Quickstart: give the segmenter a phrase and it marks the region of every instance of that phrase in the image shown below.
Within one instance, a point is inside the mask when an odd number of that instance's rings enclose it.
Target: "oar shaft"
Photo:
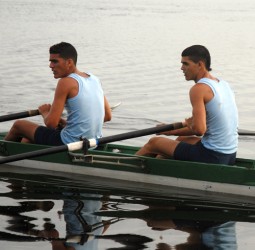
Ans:
[[[0,116],[0,122],[8,121],[16,119],[25,118],[27,117],[39,115],[39,110],[37,109],[38,110],[33,110],[25,111],[17,113],[10,114],[6,115]]]
[[[239,135],[244,136],[255,136],[255,131],[243,130],[239,130],[238,133]]]
[[[179,122],[177,123],[176,123],[165,125],[154,127],[149,128],[135,131],[129,132],[111,136],[99,138],[97,141],[97,145],[118,141],[140,137],[152,134],[154,134],[167,131],[172,130],[183,128],[183,123]]]
[[[39,110],[37,109],[35,110],[31,110],[19,112],[17,113],[9,114],[1,116],[0,117],[0,122],[8,121],[18,119],[25,118],[33,116],[35,116],[39,115]],[[119,103],[115,104],[117,105],[111,106],[111,110],[113,111],[115,109],[122,104],[121,103],[120,101]]]
[[[91,148],[92,147],[97,146],[97,145],[102,144],[128,139],[154,134],[167,131],[172,130],[178,129],[183,127],[183,125],[180,121],[179,123],[175,123],[166,125],[139,130],[120,134],[106,137],[103,137],[99,139],[92,139],[88,140]],[[83,141],[79,141],[75,142],[64,145],[53,147],[51,147],[44,149],[9,156],[2,158],[0,158],[0,164],[26,159],[42,156],[61,152],[68,151],[73,151],[78,150],[83,148]]]
[[[28,152],[20,154],[8,156],[9,157],[0,158],[0,164],[2,164],[10,162],[17,161],[25,159],[33,158],[35,157],[47,155],[61,152],[69,150],[67,145],[62,145],[60,146],[54,147],[38,150],[30,152]]]

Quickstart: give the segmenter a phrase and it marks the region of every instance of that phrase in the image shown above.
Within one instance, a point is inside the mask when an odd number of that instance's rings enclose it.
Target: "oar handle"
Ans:
[[[25,118],[27,117],[39,115],[39,110],[37,109],[35,110],[24,111],[22,112],[16,113],[0,116],[0,122],[8,121],[16,119]]]

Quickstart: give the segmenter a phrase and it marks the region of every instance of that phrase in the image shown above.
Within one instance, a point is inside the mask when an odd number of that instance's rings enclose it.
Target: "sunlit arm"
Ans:
[[[46,126],[46,127],[53,128],[57,128],[60,123],[62,124],[65,122],[61,120],[63,119],[58,118],[57,120],[52,114],[52,112],[49,112],[46,116],[42,116],[44,117],[44,122]]]
[[[207,129],[206,122],[206,111],[205,107],[203,91],[200,90],[203,86],[195,84],[191,89],[190,92],[190,99],[192,106],[192,119],[187,119],[186,121],[187,125],[190,129],[195,135],[200,136],[204,135]]]
[[[48,127],[54,128],[58,125],[55,126],[55,123],[52,123],[49,118],[49,116],[51,108],[51,104],[44,104],[40,106],[39,105],[38,109],[44,120],[45,125]]]
[[[52,105],[48,105],[48,107],[44,107],[44,105],[40,106],[38,109],[42,116],[43,116],[45,125],[50,128],[57,128],[60,122],[64,122],[61,117],[64,109],[65,102],[68,96],[68,91],[69,85],[67,80],[65,79],[60,79],[58,83],[55,93],[54,99]]]
[[[104,103],[105,111],[104,122],[110,121],[112,118],[112,113],[111,108],[108,101],[106,97],[104,95]]]

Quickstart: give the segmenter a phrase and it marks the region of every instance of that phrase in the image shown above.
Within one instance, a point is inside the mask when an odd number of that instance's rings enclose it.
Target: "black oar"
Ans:
[[[238,131],[238,134],[244,136],[255,136],[255,131],[243,130],[242,129]]]
[[[25,118],[33,116],[35,116],[39,115],[39,110],[37,109],[35,110],[24,111],[20,112],[11,114],[0,116],[0,122],[8,121],[18,119]],[[121,105],[121,102],[120,102],[115,105],[111,106],[111,109],[112,111],[117,108],[117,107]]]
[[[24,118],[28,117],[35,116],[39,115],[39,110],[37,109],[35,110],[24,111],[22,112],[16,113],[0,116],[0,122],[8,121],[16,119]]]
[[[48,148],[40,150],[14,155],[5,157],[0,159],[0,164],[16,161],[26,159],[42,156],[67,151],[72,151],[79,150],[85,147],[85,146],[94,147],[103,144],[118,141],[149,135],[176,129],[184,127],[183,126],[183,125],[180,121],[179,123],[175,123],[161,126],[153,127],[145,129],[129,132],[101,138],[97,139],[92,139],[88,140],[86,139],[82,141],[75,142],[64,145],[53,147]],[[86,144],[89,143],[89,145]]]

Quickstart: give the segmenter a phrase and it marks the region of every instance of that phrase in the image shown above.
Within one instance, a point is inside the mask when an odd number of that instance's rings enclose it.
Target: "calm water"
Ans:
[[[2,186],[0,196],[1,204],[0,208],[1,226],[0,235],[2,249],[49,249],[59,250],[66,249],[86,249],[90,250],[105,249],[153,249],[157,250],[180,249],[252,249],[253,245],[253,227],[255,220],[255,209],[247,204],[235,204],[228,200],[220,203],[214,200],[193,195],[181,196],[174,192],[169,196],[154,192],[148,193],[133,191],[129,189],[113,188],[115,183],[98,182],[98,179],[89,178],[89,180],[70,179],[65,177],[58,177],[50,175],[40,175],[36,173],[18,173],[13,170],[7,174],[2,168],[1,172]]]
[[[254,27],[255,17],[255,2],[251,0],[129,0],[58,1],[20,0],[0,0],[1,57],[0,64],[0,87],[2,95],[0,102],[0,114],[4,114],[37,108],[41,103],[51,103],[56,83],[48,66],[48,47],[61,41],[68,41],[75,45],[79,53],[78,64],[79,69],[91,72],[100,77],[106,94],[111,104],[122,102],[121,106],[114,111],[114,117],[110,123],[105,124],[104,135],[110,135],[150,127],[160,122],[173,122],[182,120],[190,115],[188,92],[192,83],[186,82],[180,69],[180,55],[183,49],[193,44],[202,44],[208,47],[212,56],[213,74],[229,81],[235,92],[240,116],[240,128],[253,130],[255,122],[254,87],[255,41]],[[70,204],[70,210],[66,209],[70,198],[78,196],[77,200],[85,200],[84,204],[91,205],[103,220],[118,219],[103,233],[104,227],[97,228],[96,234],[109,237],[99,237],[94,240],[89,240],[90,244],[98,244],[98,249],[146,249],[191,249],[203,249],[201,244],[194,248],[192,242],[197,239],[198,233],[188,238],[190,227],[200,232],[199,237],[210,243],[211,237],[200,237],[201,233],[208,232],[211,227],[218,236],[222,231],[229,234],[223,239],[219,236],[215,249],[249,249],[253,249],[255,228],[253,223],[233,217],[234,224],[228,223],[221,227],[208,219],[196,227],[193,220],[184,224],[186,230],[174,230],[172,226],[166,225],[163,231],[149,223],[153,218],[147,214],[145,219],[138,211],[143,211],[155,206],[155,200],[151,203],[147,197],[141,197],[135,193],[129,194],[109,192],[105,193],[97,182],[97,188],[85,183],[73,184],[74,189],[70,187],[68,180],[61,180],[61,187],[68,186],[58,191],[59,181],[51,182],[51,176],[43,183],[34,185],[34,175],[27,177],[14,172],[10,176],[3,171],[0,184],[1,198],[1,224],[0,229],[3,249],[52,249],[52,242],[43,240],[47,235],[34,235],[39,231],[43,231],[44,227],[55,227],[61,239],[67,236],[66,217],[72,216],[75,205]],[[239,145],[238,156],[255,158],[253,137],[241,137]],[[172,210],[176,203],[167,203],[165,198],[157,199],[156,207],[165,211]],[[141,145],[147,141],[148,137],[121,142],[130,145]],[[101,220],[89,209],[88,215],[94,224]],[[0,131],[9,130],[12,122],[0,123]],[[169,221],[169,216],[173,216],[178,221],[182,216],[171,211],[163,221]],[[124,234],[132,234],[129,246],[125,239]],[[77,249],[94,249],[86,244]],[[40,116],[31,119],[41,123]],[[54,245],[56,249],[60,249],[60,241]],[[177,210],[187,209],[181,204]],[[112,212],[107,217],[103,212]],[[123,211],[131,212],[119,215]]]

